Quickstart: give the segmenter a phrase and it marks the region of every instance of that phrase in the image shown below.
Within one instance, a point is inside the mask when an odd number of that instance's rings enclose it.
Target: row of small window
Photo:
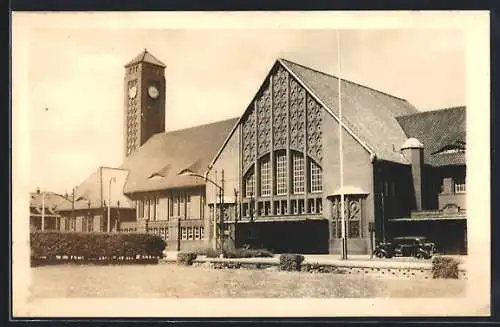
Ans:
[[[169,236],[168,228],[151,228],[153,229],[149,229],[149,232],[155,235],[161,236],[160,237],[164,240],[168,240]]]
[[[306,208],[305,203],[306,203],[304,199],[290,200],[290,213],[288,210],[288,201],[286,200],[273,201],[274,203],[274,213],[271,207],[271,201],[260,201],[256,202],[257,205],[253,213],[256,216],[269,216],[276,215],[299,214],[317,214],[322,213],[322,198],[316,198],[314,199],[308,199],[307,202],[308,206]],[[251,207],[250,203],[243,203],[243,210],[244,216],[248,217],[252,216]]]
[[[466,185],[465,176],[460,176],[462,177],[455,177],[453,180],[455,193],[466,193]]]
[[[151,220],[161,220],[164,216],[165,218],[172,217],[182,217],[191,215],[191,195],[187,194],[175,194],[164,198],[160,198],[158,193],[147,196],[142,200],[136,201],[138,218],[147,218]],[[200,195],[200,207],[199,217],[204,217],[204,210],[205,202],[204,195]]]
[[[274,170],[276,175],[275,184],[276,195],[286,195],[288,192],[288,176],[290,172],[288,169],[288,159],[285,152],[281,151],[276,153]],[[292,152],[292,168],[291,172],[292,180],[292,188],[293,194],[303,194],[305,191],[305,165],[304,154],[297,152]],[[260,196],[270,196],[272,187],[271,175],[270,171],[271,167],[270,156],[268,155],[259,160],[259,167],[260,187],[259,192]],[[320,166],[315,163],[312,159],[308,159],[309,189],[310,192],[322,192],[322,170]],[[245,194],[248,198],[256,194],[256,183],[253,167],[245,178]]]
[[[193,227],[181,227],[181,240],[199,240],[204,239],[204,227],[202,226],[195,226]]]
[[[86,232],[90,232],[94,231],[94,217],[82,216],[81,219],[81,231]],[[64,230],[67,231],[77,231],[76,225],[77,218],[75,217],[71,217],[69,218],[65,218],[64,221]]]

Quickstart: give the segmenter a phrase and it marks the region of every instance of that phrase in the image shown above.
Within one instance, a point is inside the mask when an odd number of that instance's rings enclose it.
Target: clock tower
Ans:
[[[165,65],[153,56],[146,49],[127,64],[125,66],[124,90],[125,98],[124,145],[125,157],[127,157],[146,142],[152,135],[165,131],[165,93],[166,89],[165,74]]]

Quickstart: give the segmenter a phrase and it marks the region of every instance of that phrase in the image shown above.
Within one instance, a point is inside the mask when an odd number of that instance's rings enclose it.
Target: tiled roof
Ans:
[[[159,60],[152,55],[145,49],[144,51],[137,56],[127,64],[124,66],[127,67],[134,65],[138,63],[144,62],[156,65],[162,67],[166,67],[164,63]]]
[[[47,209],[52,212],[57,212],[64,204],[70,202],[65,197],[59,194],[51,192],[45,192],[44,199],[44,204]],[[42,203],[42,193],[36,192],[30,192],[30,211],[41,213]]]
[[[129,174],[124,189],[126,194],[180,187],[187,187],[204,185],[202,178],[178,176],[179,171],[188,168],[203,174],[208,167],[210,161],[215,155],[238,120],[238,117],[213,123],[165,133],[159,133],[154,135],[132,155],[128,157],[120,168],[128,170]]]
[[[74,210],[93,208],[91,209],[101,208],[104,203],[108,204],[110,186],[111,184],[111,207],[117,207],[119,202],[120,208],[133,208],[134,206],[133,202],[123,194],[123,188],[129,171],[108,167],[98,167],[91,175],[75,188],[74,203],[74,208],[73,205],[73,194],[68,195],[69,201],[60,208],[61,211],[66,211],[76,209]],[[110,183],[110,178],[114,178],[114,182]]]
[[[466,162],[466,155],[464,152],[450,153],[440,153],[441,150],[449,146],[459,148],[465,146],[466,136],[466,108],[462,106],[444,109],[428,111],[416,114],[397,117],[398,121],[408,137],[413,137],[418,139],[424,144],[424,159],[425,163],[435,166],[456,165],[464,165]]]
[[[398,98],[365,86],[360,85],[353,82],[342,79],[341,83],[342,105],[342,121],[363,143],[381,159],[405,164],[409,162],[400,154],[399,149],[407,137],[396,120],[396,116],[419,113],[417,109],[404,99]],[[279,59],[280,62],[311,90],[327,107],[331,111],[338,117],[338,78],[287,60]]]

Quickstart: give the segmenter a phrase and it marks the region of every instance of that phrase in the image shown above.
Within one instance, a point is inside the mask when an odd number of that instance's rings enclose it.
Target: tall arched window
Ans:
[[[261,159],[260,164],[260,190],[261,196],[270,196],[271,194],[271,184],[270,167],[270,163],[269,156],[266,156]]]
[[[296,194],[300,194],[304,193],[305,189],[304,184],[304,158],[302,154],[298,153],[293,153],[293,193]]]
[[[287,160],[286,153],[282,152],[281,152],[276,155],[276,194],[279,195],[286,195],[288,191],[287,183]]]
[[[313,160],[310,160],[310,188],[311,192],[322,192],[322,170],[320,166],[316,164]]]

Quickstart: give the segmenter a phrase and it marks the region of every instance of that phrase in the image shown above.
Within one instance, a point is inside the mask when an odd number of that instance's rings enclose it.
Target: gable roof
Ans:
[[[408,101],[350,81],[341,79],[342,103],[342,124],[347,131],[371,153],[375,153],[379,159],[405,164],[409,164],[408,160],[399,151],[400,147],[406,140],[405,134],[395,117],[402,115],[420,112],[412,105]],[[313,96],[338,120],[338,77],[333,76],[285,59],[279,58],[267,74],[266,81],[276,65],[280,64]],[[244,112],[231,131],[211,162],[210,167],[215,163],[227,143],[245,115]],[[249,104],[245,112],[252,108]],[[256,94],[250,103],[255,100]]]
[[[74,199],[74,208],[73,205],[73,194],[68,195],[68,201],[59,209],[62,211],[85,209],[92,208],[90,209],[102,208],[102,205],[109,203],[108,199],[110,187],[111,184],[111,207],[117,207],[119,202],[119,208],[133,208],[134,206],[133,202],[123,194],[123,189],[128,173],[126,170],[108,167],[98,167],[94,172],[75,188]],[[114,182],[110,183],[110,178],[114,178]]]
[[[462,106],[423,112],[416,114],[398,117],[396,118],[408,137],[413,137],[418,139],[423,143],[424,149],[424,163],[435,166],[456,165],[465,165],[466,161],[466,156],[465,152],[446,153],[441,150],[448,148],[465,148],[466,138],[466,107]]]
[[[342,121],[348,131],[363,144],[376,154],[379,159],[408,164],[407,160],[399,151],[400,146],[405,142],[406,136],[397,121],[396,116],[418,113],[417,109],[406,100],[370,88],[341,78],[342,110]],[[338,121],[338,86],[339,78],[284,59],[277,60],[308,89]]]
[[[133,59],[127,64],[124,66],[127,67],[143,62],[144,62],[156,65],[165,68],[165,64],[156,58],[147,51],[147,49],[143,49],[145,50],[142,52]]]
[[[203,174],[208,167],[209,163],[223,143],[229,133],[239,118],[234,118],[166,133],[159,133],[154,135],[132,155],[130,155],[120,168],[130,170],[123,192],[127,194],[138,192],[161,190],[170,188],[199,186],[205,184],[202,178],[178,176],[179,171],[187,168]]]
[[[52,192],[45,192],[44,197],[44,205],[46,208],[46,212],[53,214],[59,210],[64,204],[69,202],[69,200],[63,196],[59,194]],[[41,214],[42,206],[42,193],[37,191],[38,192],[30,192],[30,212],[37,214]]]

